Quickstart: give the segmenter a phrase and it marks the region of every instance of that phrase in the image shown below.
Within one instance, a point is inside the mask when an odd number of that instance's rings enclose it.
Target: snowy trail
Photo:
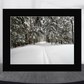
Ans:
[[[49,43],[45,42],[41,42],[36,44],[36,45],[42,46],[44,49],[46,53],[46,54],[45,58],[46,56],[48,60],[48,63],[53,64],[74,64],[74,45],[72,44],[67,44],[69,45],[66,44],[62,45],[64,44],[60,45],[52,45]]]
[[[37,46],[31,46],[33,45],[29,46],[23,47],[20,49],[21,48],[12,49],[11,52],[11,64],[44,64],[43,50],[41,47]]]
[[[74,45],[70,44],[71,45],[52,45],[49,43],[43,42],[39,42],[41,43],[36,43],[36,45],[28,45],[23,47],[19,47],[17,48],[11,49],[11,62],[9,63],[14,64],[74,64]]]

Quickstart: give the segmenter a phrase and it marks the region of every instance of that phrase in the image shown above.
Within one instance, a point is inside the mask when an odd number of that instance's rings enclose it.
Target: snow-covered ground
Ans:
[[[10,60],[11,58],[10,63],[13,64],[74,64],[74,45],[72,44],[58,45],[51,45],[50,43],[44,42],[39,42],[34,45],[28,45],[23,47],[19,47],[17,48],[11,49],[11,56]]]

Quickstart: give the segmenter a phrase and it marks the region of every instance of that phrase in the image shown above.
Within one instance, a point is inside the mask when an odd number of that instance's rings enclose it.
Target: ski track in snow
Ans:
[[[42,47],[43,51],[44,61],[45,64],[50,64],[50,61],[48,56],[45,50],[46,49]]]
[[[67,45],[68,44],[62,45],[51,45],[50,43],[42,42],[38,42],[40,43],[36,43],[36,45],[28,45],[23,47],[19,47],[12,49],[11,50],[11,55],[10,60],[11,58],[10,63],[13,64],[74,64],[74,46],[73,44]]]
[[[50,47],[45,47],[45,49],[51,62],[51,64],[73,64],[74,62],[74,46],[72,45],[63,45],[59,46],[52,46],[49,48]]]

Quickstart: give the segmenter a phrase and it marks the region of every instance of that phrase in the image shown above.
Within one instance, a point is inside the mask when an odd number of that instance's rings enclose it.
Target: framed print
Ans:
[[[81,9],[3,9],[3,70],[6,71],[81,71]]]

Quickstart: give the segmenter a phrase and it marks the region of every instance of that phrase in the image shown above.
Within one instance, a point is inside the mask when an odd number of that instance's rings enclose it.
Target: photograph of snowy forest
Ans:
[[[10,52],[11,50],[10,59],[10,63],[13,64],[74,64],[74,16],[10,16]]]

